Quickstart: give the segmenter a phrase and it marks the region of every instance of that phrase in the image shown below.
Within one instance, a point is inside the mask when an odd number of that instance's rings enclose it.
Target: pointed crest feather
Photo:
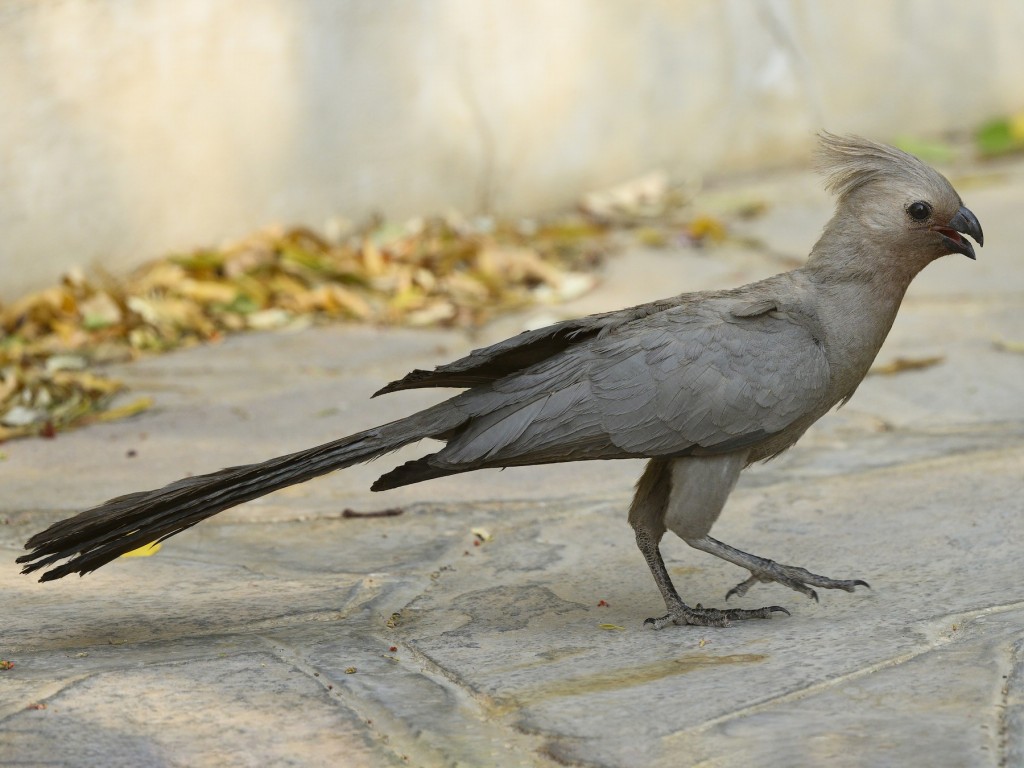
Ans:
[[[841,136],[824,131],[819,134],[820,143],[817,160],[818,170],[826,176],[825,188],[841,199],[865,185],[879,181],[917,182],[926,185],[938,183],[949,185],[941,175],[915,157],[901,150],[853,135]]]

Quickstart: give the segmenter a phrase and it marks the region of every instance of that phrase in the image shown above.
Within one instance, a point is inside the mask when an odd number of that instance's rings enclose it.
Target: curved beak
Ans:
[[[974,239],[982,247],[984,243],[984,237],[981,225],[975,214],[965,206],[961,206],[956,213],[949,221],[947,226],[934,226],[932,229],[940,234],[951,253],[960,253],[973,260],[976,256],[972,244],[960,235],[967,235]]]

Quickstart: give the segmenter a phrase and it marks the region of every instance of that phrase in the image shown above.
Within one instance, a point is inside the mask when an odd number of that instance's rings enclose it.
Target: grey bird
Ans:
[[[945,177],[906,152],[859,138],[822,134],[819,154],[829,190],[837,196],[836,210],[803,267],[738,288],[688,294],[525,332],[431,371],[415,370],[375,394],[425,387],[460,388],[465,391],[421,412],[317,447],[254,464],[178,480],[160,489],[123,495],[56,524],[28,539],[29,553],[18,558],[26,573],[53,566],[40,577],[44,581],[91,571],[140,546],[172,536],[225,509],[285,487],[379,456],[427,437],[445,442],[443,449],[388,471],[371,486],[376,492],[470,470],[597,459],[649,458],[629,511],[629,521],[668,610],[647,625],[725,626],[732,620],[769,617],[783,607],[723,610],[686,605],[674,588],[658,548],[667,529],[694,547],[747,569],[752,575],[727,593],[741,596],[756,582],[777,582],[816,599],[815,588],[853,590],[864,580],[830,578],[740,551],[708,535],[743,468],[773,457],[792,446],[815,421],[853,395],[887,336],[908,286],[919,271],[940,256],[956,253],[976,258],[968,236],[983,245],[982,226]]]

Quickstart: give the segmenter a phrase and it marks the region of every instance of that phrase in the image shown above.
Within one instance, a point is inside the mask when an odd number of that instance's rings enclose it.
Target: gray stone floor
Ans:
[[[866,578],[873,590],[822,595],[819,605],[774,584],[753,589],[738,605],[784,604],[793,615],[717,629],[643,630],[643,620],[664,608],[624,519],[637,462],[614,462],[475,473],[376,495],[366,491],[372,479],[413,450],[251,502],[171,540],[153,557],[124,559],[88,577],[43,585],[20,575],[12,562],[28,534],[95,501],[227,465],[263,459],[352,432],[432,402],[436,395],[414,392],[367,400],[380,383],[542,321],[629,304],[678,292],[733,285],[789,267],[813,242],[831,207],[809,173],[773,176],[724,193],[761,195],[776,203],[767,215],[742,227],[749,243],[708,250],[634,251],[611,262],[600,290],[574,303],[501,320],[475,340],[456,333],[337,328],[245,336],[120,368],[115,372],[158,403],[141,417],[40,441],[6,443],[0,467],[0,587],[3,597],[0,656],[16,666],[0,675],[0,764],[24,766],[503,765],[672,766],[996,766],[1024,764],[1024,595],[1020,577],[1024,530],[1024,356],[997,343],[1024,344],[1024,163],[1007,163],[954,179],[985,227],[988,244],[977,263],[951,256],[930,267],[914,286],[880,359],[944,355],[936,367],[867,379],[851,403],[819,424],[788,455],[747,472],[714,533],[733,545],[834,576]],[[687,601],[716,606],[745,572],[667,539],[669,567]],[[343,509],[369,510],[402,508],[397,518],[344,519]]]

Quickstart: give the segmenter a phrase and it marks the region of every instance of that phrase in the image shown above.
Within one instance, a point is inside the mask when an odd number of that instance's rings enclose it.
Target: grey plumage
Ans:
[[[946,253],[975,254],[964,233],[983,243],[981,226],[945,178],[907,153],[865,140],[823,135],[820,160],[838,204],[804,267],[736,289],[689,294],[529,331],[431,371],[414,371],[376,394],[423,387],[465,388],[448,401],[406,418],[318,447],[261,463],[180,480],[162,489],[120,497],[54,525],[28,540],[25,573],[58,564],[43,575],[43,580],[90,571],[147,542],[173,535],[226,508],[289,485],[378,456],[429,436],[446,442],[442,449],[385,473],[372,487],[376,491],[475,469],[594,459],[650,458],[630,510],[630,521],[668,607],[668,615],[651,622],[721,625],[732,619],[765,617],[782,608],[721,611],[686,606],[674,590],[657,549],[665,530],[673,530],[692,545],[749,569],[753,575],[730,593],[743,593],[756,581],[778,581],[813,597],[813,587],[853,590],[860,580],[834,580],[738,551],[707,536],[742,468],[789,448],[815,420],[853,395],[890,329],[908,285],[924,266]]]

